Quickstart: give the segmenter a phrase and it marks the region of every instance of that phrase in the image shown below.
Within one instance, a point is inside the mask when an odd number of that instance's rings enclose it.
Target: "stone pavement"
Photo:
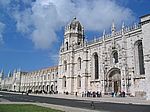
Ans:
[[[56,94],[50,94],[52,95],[46,94],[30,94],[28,95],[40,96],[47,97],[51,97],[62,98],[69,99],[84,100],[91,101],[95,102],[93,101],[106,102],[118,103],[131,104],[146,105],[150,105],[150,101],[147,101],[146,98],[133,97],[117,98],[119,97],[115,98],[110,96],[104,96],[99,98],[87,97],[83,97],[79,96],[77,97],[73,95]],[[36,105],[50,108],[60,110],[67,112],[91,112],[91,110],[80,108],[69,107],[60,105],[59,106],[57,105],[42,103],[32,103],[30,104],[34,104]],[[13,103],[21,103],[19,102],[10,102],[4,99],[0,99],[0,104],[3,103],[11,104],[11,103],[15,104]],[[98,112],[100,111],[92,110],[92,112]],[[18,93],[16,94],[20,94],[22,93]],[[25,103],[24,101],[23,103]],[[29,104],[28,102],[27,104]]]

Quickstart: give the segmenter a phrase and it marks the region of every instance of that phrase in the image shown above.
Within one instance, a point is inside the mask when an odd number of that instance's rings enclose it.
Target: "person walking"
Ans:
[[[114,97],[116,97],[117,93],[115,91],[114,93]]]
[[[77,91],[75,94],[77,98]]]

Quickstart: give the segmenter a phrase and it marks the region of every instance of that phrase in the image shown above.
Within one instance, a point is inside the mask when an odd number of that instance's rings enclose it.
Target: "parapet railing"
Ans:
[[[141,28],[141,25],[136,23],[134,23],[134,25],[123,29],[115,32],[114,36],[117,36],[122,35],[122,31],[124,31],[124,34],[130,32]],[[102,41],[102,36],[97,38],[95,36],[94,39],[87,42],[87,45],[93,44],[98,42],[101,41]],[[105,39],[110,38],[112,38],[112,34],[106,34],[105,37]]]

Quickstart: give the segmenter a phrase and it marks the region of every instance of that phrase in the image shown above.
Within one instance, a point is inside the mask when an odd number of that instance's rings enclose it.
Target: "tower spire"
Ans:
[[[122,29],[124,29],[125,28],[124,23],[123,21],[122,25]]]
[[[112,21],[112,25],[111,30],[113,34],[116,32],[116,28],[114,22],[114,18]]]
[[[3,79],[4,74],[4,70],[2,68],[2,71],[0,73],[0,81],[2,77]]]
[[[106,33],[106,30],[104,28],[103,35],[103,37]]]
[[[115,27],[114,20],[113,18],[112,23],[112,27]]]
[[[125,29],[124,22],[122,24],[122,36],[124,33]]]
[[[103,40],[104,41],[105,41],[105,37],[106,33],[105,28],[103,32],[103,38],[102,36]]]
[[[3,75],[4,71],[3,68],[1,72]]]
[[[9,78],[11,75],[11,73],[9,69],[8,76]]]

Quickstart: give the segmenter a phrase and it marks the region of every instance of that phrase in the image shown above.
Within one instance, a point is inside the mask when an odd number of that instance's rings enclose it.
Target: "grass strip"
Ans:
[[[38,106],[31,104],[0,104],[0,112],[64,112],[62,111],[53,109],[40,106]]]

